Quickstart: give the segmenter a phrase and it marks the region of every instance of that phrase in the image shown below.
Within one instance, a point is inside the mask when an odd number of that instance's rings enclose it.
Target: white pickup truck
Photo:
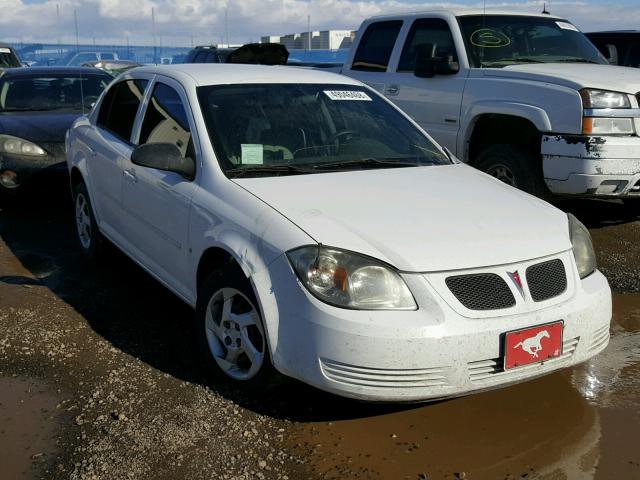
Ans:
[[[545,14],[485,13],[475,10],[436,10],[424,12],[371,18],[363,22],[341,73],[366,83],[383,94],[414,118],[416,122],[462,160],[512,185],[539,196],[554,194],[617,198],[632,202],[640,198],[640,70],[612,66],[577,28],[567,20]]]

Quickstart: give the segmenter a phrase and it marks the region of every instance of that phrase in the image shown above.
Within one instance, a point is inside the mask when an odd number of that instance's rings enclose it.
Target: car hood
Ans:
[[[463,164],[456,165],[390,169],[261,178],[238,179],[234,181],[274,208],[320,243],[361,253],[383,260],[404,271],[420,272],[450,270],[506,264],[541,257],[570,249],[567,215],[545,202],[506,185],[493,178]]]
[[[10,112],[5,113],[0,113],[0,133],[14,136],[36,142],[64,142],[65,134],[72,124],[81,114],[77,112]]]
[[[531,64],[513,65],[498,69],[484,69],[482,74],[486,77],[514,78],[528,80],[534,80],[561,85],[576,89],[591,88],[624,92],[630,94],[635,94],[640,91],[640,70],[635,68],[612,66],[613,65],[562,63],[550,63],[546,64]]]

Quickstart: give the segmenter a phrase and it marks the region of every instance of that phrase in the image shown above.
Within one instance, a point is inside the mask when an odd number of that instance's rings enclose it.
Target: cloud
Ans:
[[[307,16],[311,18],[312,29],[355,29],[364,18],[375,14],[440,7],[481,7],[483,2],[476,0],[422,4],[409,0],[183,0],[49,0],[38,3],[26,3],[22,0],[0,0],[0,30],[5,40],[53,42],[60,38],[65,42],[75,42],[74,9],[77,13],[81,41],[90,41],[94,38],[101,43],[124,43],[126,36],[133,43],[149,44],[152,39],[151,9],[155,11],[157,38],[165,45],[187,45],[192,41],[199,43],[220,41],[226,34],[225,17],[226,12],[230,40],[235,44],[258,39],[261,35],[293,33],[306,30]],[[623,4],[624,0],[607,1],[552,1],[551,12],[569,19],[584,30],[634,28],[640,24],[640,10]],[[487,0],[488,11],[497,8],[529,12],[541,12],[543,1],[495,1]]]

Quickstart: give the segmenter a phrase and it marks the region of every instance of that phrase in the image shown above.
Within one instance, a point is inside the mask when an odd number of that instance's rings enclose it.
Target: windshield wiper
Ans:
[[[340,170],[349,169],[353,167],[374,167],[389,168],[410,167],[421,166],[425,164],[423,163],[387,160],[369,157],[361,159],[342,161],[329,162],[320,164],[313,167],[314,170]]]
[[[263,165],[261,166],[256,166],[245,168],[234,168],[226,170],[226,174],[231,178],[237,178],[253,174],[283,174],[287,175],[298,174],[304,174],[311,173],[310,169],[305,169],[291,165]]]
[[[530,58],[524,58],[520,57],[518,58],[506,58],[495,60],[482,61],[482,67],[490,64],[503,63],[546,63],[543,61]]]
[[[556,60],[556,62],[561,63],[585,63],[594,64],[598,64],[600,63],[592,60],[581,58],[565,58],[567,59],[562,59]]]

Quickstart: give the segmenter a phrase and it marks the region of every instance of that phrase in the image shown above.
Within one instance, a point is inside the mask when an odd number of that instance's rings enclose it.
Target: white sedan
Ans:
[[[89,116],[77,120],[68,133],[66,146],[80,246],[88,256],[98,255],[107,238],[196,311],[198,341],[211,374],[260,389],[277,371],[339,395],[374,401],[417,401],[455,396],[526,380],[585,361],[608,345],[612,292],[597,267],[589,233],[578,219],[457,161],[396,107],[362,83],[331,73],[287,67],[193,64],[137,68],[122,75],[107,89]]]

